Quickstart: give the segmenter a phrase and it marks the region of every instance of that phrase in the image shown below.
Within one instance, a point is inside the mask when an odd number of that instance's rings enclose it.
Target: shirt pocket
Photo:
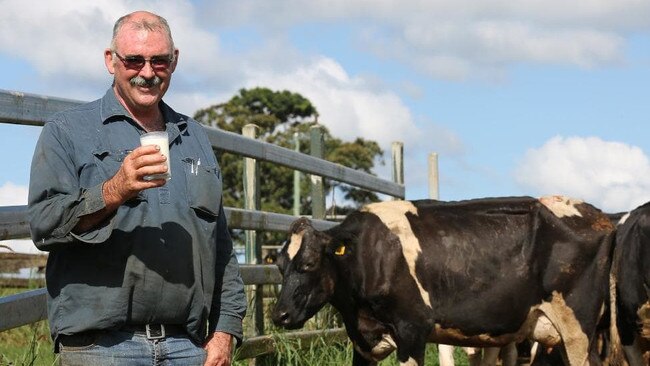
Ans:
[[[94,164],[98,167],[103,176],[103,180],[107,180],[115,175],[121,166],[124,159],[131,151],[129,150],[111,150],[103,148],[99,148],[93,151],[94,160]]]
[[[200,160],[191,158],[183,158],[184,172],[186,179],[189,206],[201,217],[212,221],[218,217],[221,204],[222,186],[221,173],[219,169],[216,165],[204,165],[200,164]]]
[[[88,172],[84,172],[85,169],[82,169],[81,176],[82,182],[85,180],[94,180],[94,184],[87,185],[90,187],[104,182],[114,176],[120,168],[126,156],[132,152],[132,150],[125,149],[121,150],[113,150],[100,147],[93,151],[94,161],[88,167],[92,166],[93,169]],[[146,196],[143,190],[137,194],[137,196],[127,201],[128,205],[146,200]]]

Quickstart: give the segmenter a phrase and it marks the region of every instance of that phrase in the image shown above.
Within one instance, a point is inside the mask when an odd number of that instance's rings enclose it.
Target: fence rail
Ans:
[[[43,288],[24,292],[14,295],[0,297],[0,325],[0,332],[36,322],[45,319],[47,315],[46,306],[46,289]],[[251,265],[241,264],[242,279],[246,285],[263,284],[280,284],[282,279],[277,266],[273,265]]]
[[[224,209],[228,223],[230,228],[249,230],[276,231],[288,231],[290,224],[297,218],[291,215],[268,212],[248,210],[236,208],[226,207]],[[27,218],[27,206],[0,206],[0,240],[4,240],[25,238],[29,237],[29,228]],[[327,229],[335,225],[335,222],[314,219],[312,222],[315,228],[321,230]]]

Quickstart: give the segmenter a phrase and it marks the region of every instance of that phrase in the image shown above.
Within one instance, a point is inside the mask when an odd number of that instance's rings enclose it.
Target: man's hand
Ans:
[[[145,189],[163,186],[167,181],[163,179],[159,180],[144,181],[144,176],[154,174],[166,173],[167,169],[165,156],[160,153],[158,145],[149,145],[137,148],[127,155],[117,173],[103,184],[102,190],[105,206],[103,210],[88,215],[82,216],[72,231],[76,233],[82,233],[91,229],[107,218],[129,199],[134,197],[141,191]]]
[[[207,354],[206,360],[204,366],[231,366],[231,361],[233,337],[230,334],[221,332],[216,332],[209,336],[204,347]]]
[[[126,156],[120,168],[116,174],[105,183],[103,189],[104,197],[107,207],[112,208],[112,206],[118,207],[129,199],[135,197],[140,191],[150,188],[159,187],[165,184],[166,180],[162,179],[158,180],[145,181],[144,177],[148,175],[165,173],[168,170],[165,163],[166,157],[160,153],[158,146],[154,145],[140,146]]]

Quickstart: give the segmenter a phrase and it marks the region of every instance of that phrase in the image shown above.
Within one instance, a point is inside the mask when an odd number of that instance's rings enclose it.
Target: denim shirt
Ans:
[[[71,232],[82,216],[97,212],[105,207],[101,185],[117,172],[125,156],[140,144],[139,137],[144,131],[117,100],[112,88],[103,98],[53,116],[43,128],[32,159],[28,212],[32,239],[38,248],[49,253],[46,272],[48,299],[48,316],[53,339],[89,330],[118,329],[125,324],[183,324],[192,338],[201,345],[209,333],[221,330],[242,339],[242,320],[247,306],[243,286],[221,202],[222,184],[219,167],[206,134],[198,122],[174,111],[164,103],[160,103],[170,141],[171,178],[164,186],[145,190],[119,207],[115,213],[92,230],[79,234]]]

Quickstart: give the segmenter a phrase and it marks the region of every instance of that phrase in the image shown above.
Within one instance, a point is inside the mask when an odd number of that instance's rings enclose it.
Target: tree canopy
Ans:
[[[306,98],[299,94],[288,91],[275,91],[260,87],[251,89],[242,89],[227,102],[214,105],[196,112],[194,118],[201,123],[228,131],[241,134],[244,126],[252,123],[259,127],[258,138],[264,141],[288,148],[294,149],[294,133],[298,133],[301,152],[309,154],[310,128],[318,123],[318,113],[316,107]],[[373,174],[374,163],[384,155],[377,142],[360,138],[347,142],[335,137],[323,125],[325,159],[358,170]],[[276,164],[263,162],[259,163],[261,187],[261,210],[285,213],[291,212],[293,205],[293,170]],[[217,149],[224,185],[224,206],[243,207],[244,192],[242,175],[243,169],[243,158]],[[348,206],[336,208],[346,211],[366,203],[378,201],[376,193],[362,190],[340,183],[338,187],[343,194]],[[309,196],[309,182],[304,173],[301,180],[301,214],[311,214],[311,200]],[[324,183],[326,194],[333,189],[332,183],[326,179]]]

